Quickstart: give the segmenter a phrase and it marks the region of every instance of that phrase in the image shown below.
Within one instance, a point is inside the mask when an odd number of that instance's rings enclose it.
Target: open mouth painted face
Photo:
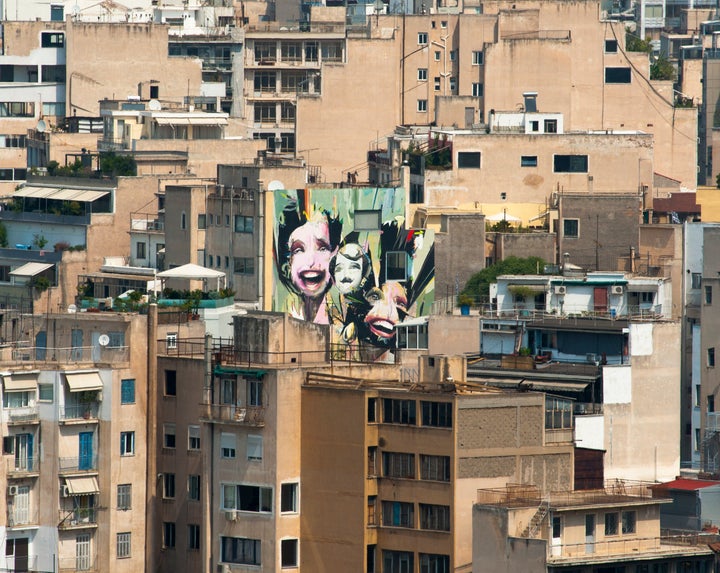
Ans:
[[[407,297],[405,289],[399,282],[386,282],[379,288],[370,289],[365,298],[372,307],[366,316],[365,321],[370,331],[379,338],[387,340],[395,337],[394,325],[400,321],[400,316],[407,314]]]
[[[337,254],[335,263],[334,272],[334,278],[336,287],[341,294],[347,294],[357,289],[361,283],[363,270],[361,261],[357,260],[353,260],[345,256],[341,253]]]
[[[330,283],[329,270],[329,263],[333,253],[330,242],[327,222],[319,221],[309,221],[295,230],[291,235],[289,240],[291,280],[300,292],[307,297],[314,298],[320,296],[325,293]]]

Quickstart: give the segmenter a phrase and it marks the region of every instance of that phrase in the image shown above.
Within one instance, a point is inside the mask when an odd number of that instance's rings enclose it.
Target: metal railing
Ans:
[[[68,347],[38,347],[26,345],[20,341],[0,349],[3,362],[6,366],[16,365],[29,366],[38,363],[44,364],[49,362],[63,364],[70,364],[83,362],[94,363],[106,363],[127,362],[129,358],[129,347],[125,346],[102,347],[98,346]]]
[[[16,407],[12,407],[5,409],[7,424],[31,423],[39,421],[39,413],[37,405],[28,405],[30,406]]]
[[[97,139],[97,146],[99,150],[104,151],[120,151],[124,150],[129,149],[129,146],[125,139],[121,138],[110,138],[102,137]]]
[[[99,410],[99,403],[95,402],[89,402],[89,403],[73,405],[66,405],[60,409],[60,420],[64,421],[86,419],[84,420],[96,419],[98,418]]]
[[[91,555],[85,556],[61,557],[58,559],[59,571],[73,572],[82,571],[95,571],[95,557]]]
[[[477,503],[485,505],[495,505],[515,507],[535,507],[544,499],[548,500],[551,508],[560,507],[571,507],[575,505],[598,505],[621,502],[627,500],[653,498],[653,492],[651,488],[655,484],[646,482],[613,479],[615,480],[606,480],[603,489],[562,491],[554,491],[544,496],[536,486],[527,484],[509,484],[502,488],[477,489]]]
[[[62,473],[88,472],[97,471],[97,458],[94,454],[93,456],[73,457],[62,457],[58,459],[59,463],[59,472]]]
[[[0,557],[0,571],[37,571],[38,555],[29,555],[24,557],[16,557],[4,556]]]
[[[93,526],[97,524],[97,508],[77,508],[70,510],[64,510],[62,508],[59,512],[59,522],[58,527],[61,529],[67,529]]]
[[[233,405],[205,403],[206,408],[204,417],[209,421],[218,422],[225,422],[258,427],[264,426],[264,420],[265,408],[252,406],[246,407],[241,407]]]
[[[40,469],[40,460],[36,457],[24,457],[16,458],[18,457],[6,460],[6,467],[8,476],[15,477],[28,474],[38,473]]]
[[[21,509],[15,508],[12,505],[8,507],[7,517],[8,521],[8,527],[16,527],[20,526],[33,525],[38,523],[38,510],[36,509],[32,510],[28,508]]]

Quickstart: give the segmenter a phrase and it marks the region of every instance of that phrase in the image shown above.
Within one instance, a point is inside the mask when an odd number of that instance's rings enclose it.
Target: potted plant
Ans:
[[[460,308],[461,314],[462,315],[466,316],[470,314],[470,308],[474,302],[473,297],[467,294],[459,294],[457,303]]]

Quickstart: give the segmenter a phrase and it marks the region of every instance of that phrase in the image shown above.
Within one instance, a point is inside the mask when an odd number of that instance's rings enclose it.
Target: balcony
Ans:
[[[7,513],[7,524],[8,528],[17,528],[19,529],[34,525],[38,525],[38,513],[37,509],[33,510],[27,508],[14,508],[13,505],[9,505]]]
[[[14,457],[6,461],[7,478],[21,479],[19,478],[31,477],[39,475],[40,467],[40,460],[36,457],[21,457],[23,458]]]
[[[261,407],[239,407],[234,405],[216,404],[205,404],[205,411],[201,418],[204,421],[216,423],[229,423],[253,427],[263,427],[265,423],[264,418],[265,408]]]
[[[112,152],[121,151],[129,149],[129,146],[125,139],[119,138],[98,138],[97,142],[98,152]]]
[[[59,516],[58,528],[62,530],[80,529],[87,528],[93,528],[97,527],[97,514],[98,510],[95,508],[77,508],[70,510],[66,510],[60,509]]]
[[[59,472],[61,475],[65,474],[90,473],[97,472],[97,456],[84,456],[82,457],[63,457],[59,458]]]
[[[0,557],[0,571],[37,571],[37,567],[38,555],[29,555],[25,557],[4,556]]]
[[[65,572],[90,571],[96,571],[95,558],[92,554],[91,555],[83,556],[61,557],[58,559],[59,563],[59,572]]]
[[[93,421],[97,422],[99,414],[99,410],[100,404],[97,402],[89,402],[89,403],[70,405],[60,408],[60,424],[66,424],[74,422],[84,423]]]
[[[30,406],[18,407],[13,407],[5,409],[5,415],[8,425],[23,425],[39,423],[38,405],[30,405]]]

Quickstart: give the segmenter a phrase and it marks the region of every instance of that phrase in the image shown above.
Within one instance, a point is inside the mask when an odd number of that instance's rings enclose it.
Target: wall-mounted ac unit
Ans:
[[[565,295],[567,291],[567,287],[563,285],[555,285],[554,290],[555,294],[561,295]]]
[[[227,521],[233,521],[233,522],[237,520],[237,512],[234,510],[226,510],[225,513],[225,517]]]
[[[17,495],[18,491],[18,486],[14,485],[10,485],[9,487],[8,485],[8,494],[9,496],[13,496]]]
[[[70,497],[70,493],[69,489],[67,485],[63,485],[61,488],[61,496],[65,498],[68,497]]]
[[[614,295],[622,295],[624,291],[624,287],[620,285],[613,285],[611,288],[611,293]]]

